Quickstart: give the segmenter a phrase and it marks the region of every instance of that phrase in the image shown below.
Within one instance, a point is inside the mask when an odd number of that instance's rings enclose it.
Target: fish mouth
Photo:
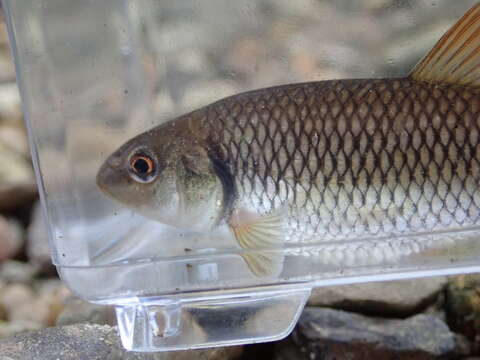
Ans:
[[[104,162],[97,173],[96,178],[96,184],[99,189],[104,193],[107,194],[111,194],[108,190],[111,179],[113,174],[113,170],[107,162]]]

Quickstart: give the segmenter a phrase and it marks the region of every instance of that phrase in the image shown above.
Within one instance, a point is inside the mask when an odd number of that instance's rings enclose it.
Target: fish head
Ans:
[[[223,189],[222,184],[205,149],[196,141],[194,136],[173,125],[167,124],[146,132],[128,141],[109,156],[99,169],[96,180],[99,188],[111,198],[143,216],[171,226],[201,232],[210,231],[221,219],[223,207]]]

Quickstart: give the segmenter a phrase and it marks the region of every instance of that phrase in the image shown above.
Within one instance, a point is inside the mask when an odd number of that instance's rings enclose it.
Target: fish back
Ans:
[[[288,207],[288,241],[351,239],[361,237],[449,230],[461,227],[470,227],[480,224],[480,121],[479,117],[480,101],[477,90],[465,87],[431,84],[406,78],[396,79],[327,81],[280,86],[237,95],[212,104],[202,111],[201,128],[206,140],[217,158],[225,163],[235,181],[236,202],[263,215],[282,206]]]

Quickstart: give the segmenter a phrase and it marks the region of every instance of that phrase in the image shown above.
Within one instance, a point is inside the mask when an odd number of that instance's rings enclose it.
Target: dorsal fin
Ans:
[[[480,87],[480,4],[477,4],[467,11],[461,19],[447,31],[423,60],[418,63],[410,74],[413,79],[433,83],[438,83],[453,84],[474,87]]]

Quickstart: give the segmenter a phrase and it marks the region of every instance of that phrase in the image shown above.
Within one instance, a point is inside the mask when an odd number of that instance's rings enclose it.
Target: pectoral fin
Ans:
[[[282,250],[285,235],[284,230],[284,224],[286,217],[286,212],[283,208],[264,215],[261,215],[244,210],[237,211],[232,217],[229,225],[237,241],[242,248],[249,252],[241,254],[249,268],[255,275],[261,277],[278,275],[281,271],[283,266],[284,256]]]

